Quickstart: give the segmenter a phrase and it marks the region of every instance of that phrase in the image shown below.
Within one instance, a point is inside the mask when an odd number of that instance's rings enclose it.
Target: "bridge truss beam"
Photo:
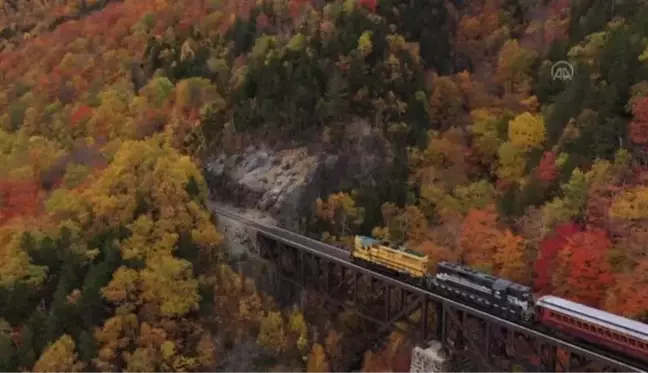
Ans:
[[[325,296],[329,302],[336,306],[354,310],[359,316],[377,325],[376,337],[393,330],[399,330],[409,335],[413,341],[423,344],[433,339],[440,341],[450,351],[463,356],[470,356],[483,370],[496,371],[510,371],[515,366],[526,371],[562,372],[577,371],[614,371],[623,372],[631,370],[624,364],[616,364],[614,360],[596,354],[592,354],[581,348],[521,327],[497,317],[452,301],[402,282],[387,279],[384,275],[339,259],[325,256],[314,250],[306,250],[261,233],[257,243],[260,256],[271,263],[282,277]]]

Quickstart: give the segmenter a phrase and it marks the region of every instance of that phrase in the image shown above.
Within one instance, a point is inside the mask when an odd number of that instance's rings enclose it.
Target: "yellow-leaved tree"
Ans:
[[[496,171],[498,177],[504,181],[515,182],[523,177],[526,164],[525,149],[517,146],[511,141],[507,141],[501,145],[498,151],[499,161],[499,165]]]
[[[75,343],[69,335],[65,334],[52,344],[46,348],[34,366],[32,371],[39,372],[77,372],[82,371],[85,365],[83,362],[78,361],[76,352],[75,351]]]
[[[497,155],[498,150],[502,142],[498,134],[498,128],[499,114],[496,110],[490,109],[480,108],[471,111],[470,114],[472,122],[470,129],[474,139],[474,145],[479,154],[487,159],[485,160],[494,159]]]
[[[308,327],[302,313],[295,309],[289,316],[288,327],[288,331],[292,341],[299,352],[305,355],[307,353],[308,341]]]
[[[364,220],[364,208],[356,206],[355,197],[353,193],[352,194],[342,192],[329,195],[326,200],[316,199],[316,216],[323,222],[328,225],[327,229],[328,235],[328,241],[332,243],[342,243],[348,235],[352,233]]]
[[[176,252],[189,246],[198,259],[196,265],[208,265],[217,254],[216,249],[222,239],[212,223],[205,205],[207,193],[205,183],[199,171],[189,158],[180,154],[172,148],[162,135],[143,141],[127,141],[119,144],[108,167],[79,195],[93,215],[90,231],[101,232],[111,228],[127,227],[129,235],[117,243],[123,259],[140,262],[136,267],[123,265],[114,272],[111,281],[100,290],[103,298],[115,306],[117,310],[94,335],[100,346],[100,353],[94,364],[101,370],[121,369],[124,363],[127,370],[162,370],[189,371],[197,369],[201,361],[210,361],[204,354],[192,347],[188,340],[201,340],[206,332],[187,315],[198,309],[200,300],[199,288],[201,280],[194,275],[194,264],[177,256]],[[63,213],[66,198],[61,197],[59,203],[51,205],[52,212]],[[125,341],[135,341],[138,335],[148,342],[135,348]]]
[[[527,112],[526,112],[517,116],[509,122],[508,133],[509,139],[514,145],[523,149],[526,151],[540,146],[545,141],[545,128],[544,121],[541,115],[533,115]]]
[[[262,347],[270,351],[278,356],[286,350],[286,335],[283,318],[280,312],[269,312],[264,318],[261,323],[259,334],[256,342]]]

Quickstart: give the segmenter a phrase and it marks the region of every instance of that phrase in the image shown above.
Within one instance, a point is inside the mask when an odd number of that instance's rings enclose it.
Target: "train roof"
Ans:
[[[426,255],[417,251],[408,248],[403,246],[399,246],[395,247],[386,242],[381,241],[370,237],[357,235],[360,241],[362,246],[365,247],[377,244],[378,245],[382,245],[387,247],[391,249],[403,251],[408,254],[416,256],[425,259]]]
[[[515,292],[521,293],[531,293],[532,289],[530,287],[485,273],[481,272],[470,267],[464,266],[460,264],[442,261],[437,264],[442,268],[452,270],[468,275],[477,277],[490,282],[500,290],[507,289],[511,289]]]
[[[598,324],[610,329],[648,342],[648,325],[637,321],[626,318],[594,308],[567,300],[556,296],[547,295],[537,299],[536,305],[546,308],[584,320],[596,324]]]
[[[515,282],[511,282],[509,285],[509,287],[518,291],[523,292],[532,292],[532,288],[528,286],[520,284]]]
[[[486,273],[481,272],[474,269],[470,267],[464,266],[460,264],[444,261],[438,263],[439,267],[448,269],[464,273],[470,275],[476,275],[488,280],[495,282],[500,279],[499,278]]]
[[[476,270],[469,267],[464,266],[460,264],[448,262],[439,262],[437,265],[439,268],[462,273],[468,275],[473,276],[477,276],[481,277],[486,280],[492,281],[494,282],[498,280],[498,277],[492,276],[487,273],[480,272]]]

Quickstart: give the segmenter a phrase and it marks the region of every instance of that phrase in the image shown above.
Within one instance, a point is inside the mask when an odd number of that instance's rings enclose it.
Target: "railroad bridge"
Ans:
[[[421,346],[432,340],[439,341],[447,349],[476,362],[482,369],[492,371],[512,371],[515,365],[525,371],[560,372],[580,371],[641,372],[643,369],[607,354],[557,338],[501,318],[457,301],[411,285],[368,268],[356,265],[350,261],[348,252],[341,249],[283,229],[260,224],[221,208],[213,208],[216,214],[237,220],[256,230],[258,254],[264,259],[270,262],[278,273],[287,280],[325,296],[330,306],[340,309],[351,308],[362,318],[376,325],[375,339],[383,338],[391,331],[400,329]],[[355,354],[359,354],[371,346],[360,346]]]

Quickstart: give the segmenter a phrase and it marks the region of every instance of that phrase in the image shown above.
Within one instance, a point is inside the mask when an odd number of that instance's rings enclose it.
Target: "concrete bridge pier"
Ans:
[[[431,372],[438,373],[447,371],[449,358],[444,350],[442,343],[435,340],[433,340],[428,343],[428,348],[422,348],[416,345],[412,351],[412,357],[411,361],[410,372],[424,372],[428,373]]]

